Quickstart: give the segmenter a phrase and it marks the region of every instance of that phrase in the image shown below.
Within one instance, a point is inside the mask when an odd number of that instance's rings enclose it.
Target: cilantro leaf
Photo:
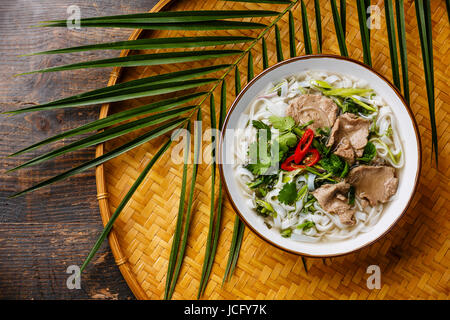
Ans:
[[[277,129],[282,132],[289,131],[291,131],[295,125],[295,122],[293,118],[288,116],[289,117],[281,117],[273,115],[269,117],[269,121],[272,123],[273,127]]]
[[[288,132],[279,136],[273,141],[272,145],[274,149],[273,151],[275,151],[278,146],[279,154],[279,158],[273,160],[282,161],[282,158],[283,160],[285,155],[289,150],[289,149],[296,146],[297,144],[297,137],[294,133],[290,132]]]
[[[266,173],[271,166],[270,162],[268,163],[250,163],[245,166],[246,170],[247,169],[255,175],[262,175]]]
[[[292,183],[287,183],[283,185],[283,187],[279,193],[278,196],[278,200],[282,203],[289,205],[292,205],[295,201],[297,197],[296,183],[294,182],[290,182]]]
[[[267,145],[263,146],[256,141],[250,144],[248,152],[249,156],[249,163],[244,167],[255,175],[260,175],[265,174],[271,165],[271,161],[268,155]],[[264,150],[260,148],[267,148]]]
[[[288,133],[283,134],[278,137],[278,143],[280,144],[280,148],[282,148],[282,146],[286,146],[288,148],[295,147],[297,143],[297,137],[294,133],[290,132],[286,132]]]

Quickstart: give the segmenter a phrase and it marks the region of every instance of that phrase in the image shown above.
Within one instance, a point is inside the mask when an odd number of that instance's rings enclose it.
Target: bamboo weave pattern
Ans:
[[[235,214],[228,200],[225,200],[218,250],[204,299],[446,299],[450,296],[449,210],[450,160],[450,99],[447,76],[450,72],[449,36],[450,29],[444,1],[431,1],[434,52],[436,111],[438,130],[440,162],[438,171],[431,157],[431,133],[419,37],[417,29],[413,0],[406,0],[405,5],[406,27],[411,99],[411,106],[417,121],[422,139],[423,167],[418,189],[408,211],[388,235],[369,247],[355,253],[323,262],[319,259],[307,259],[308,275],[304,271],[301,258],[273,247],[246,229],[237,268],[231,281],[221,286],[227,259]],[[110,241],[116,260],[135,295],[141,299],[162,299],[164,292],[165,278],[177,213],[181,183],[182,165],[171,162],[169,150],[157,163],[116,221]],[[199,168],[189,240],[185,258],[173,299],[195,299],[199,284],[209,221],[211,170],[208,164],[202,163]],[[107,191],[99,199],[104,222],[108,210],[113,211],[149,160],[167,137],[161,137],[108,162],[97,170],[98,189]],[[389,50],[384,15],[383,1],[371,2],[380,6],[381,18],[381,29],[371,31],[371,44],[373,68],[391,80]],[[282,11],[286,6],[214,1],[194,1],[180,0],[171,4],[169,10],[268,9]],[[347,1],[347,27],[346,40],[350,58],[363,60],[356,5],[355,1]],[[321,1],[323,37],[323,53],[339,54],[330,5],[328,1]],[[184,64],[131,68],[123,69],[119,81],[128,81],[146,76],[181,70]],[[380,266],[382,287],[378,290],[369,290],[366,285],[366,267],[374,264]],[[297,55],[304,54],[300,15],[300,5],[293,8],[296,29]],[[157,31],[142,33],[140,37],[197,36],[200,32]],[[284,15],[279,24],[285,57],[289,57],[288,15]],[[151,102],[151,97],[113,104],[109,109],[110,113]],[[314,1],[306,2],[314,53],[316,52],[315,37]],[[268,44],[270,65],[276,64],[275,35],[272,29],[266,36]],[[121,145],[137,134],[133,133],[98,147],[97,154]],[[259,42],[252,51],[256,74],[262,70],[261,46]],[[228,108],[234,99],[234,82],[232,73],[227,77]],[[219,33],[233,35],[257,35],[259,31],[233,30]],[[209,126],[209,109],[207,101],[202,108],[204,130]],[[246,83],[246,58],[240,65],[242,85]],[[251,21],[270,24],[270,18],[258,18]],[[206,66],[211,62],[193,62],[190,67]],[[236,57],[222,59],[221,63],[232,63]],[[203,150],[209,145],[209,138],[205,138]],[[201,35],[216,35],[215,30]],[[246,43],[233,48],[245,48]],[[108,109],[102,109],[103,117]],[[216,102],[219,93],[216,89]]]

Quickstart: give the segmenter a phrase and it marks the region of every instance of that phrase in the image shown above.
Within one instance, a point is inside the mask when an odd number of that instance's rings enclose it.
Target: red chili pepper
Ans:
[[[313,148],[310,148],[307,152],[307,154],[304,159],[303,164],[306,166],[312,166],[316,164],[320,159],[320,154],[318,150]]]
[[[292,171],[297,169],[292,166],[292,162],[294,159],[295,155],[292,155],[286,159],[281,165],[281,169],[287,171]]]
[[[307,157],[305,157],[305,161],[301,164],[297,164],[292,161],[295,161],[295,154],[287,158],[281,165],[281,169],[287,171],[293,171],[295,170],[304,168],[308,166],[309,167],[315,165],[320,159],[320,155],[317,149],[311,148],[306,153]]]
[[[294,160],[296,164],[300,163],[307,153],[312,143],[314,137],[314,133],[312,129],[307,129],[301,138],[299,144],[298,144],[294,154]]]

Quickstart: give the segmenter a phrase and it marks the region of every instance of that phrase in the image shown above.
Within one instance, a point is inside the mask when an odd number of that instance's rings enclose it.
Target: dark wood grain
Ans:
[[[102,228],[97,202],[94,171],[89,171],[63,182],[16,199],[8,199],[11,194],[93,158],[94,148],[73,153],[35,167],[12,173],[5,171],[46,150],[69,143],[72,138],[16,158],[4,158],[9,154],[47,137],[98,118],[99,106],[33,113],[9,117],[0,115],[0,299],[116,299],[129,299],[133,297],[114,262],[107,244],[103,245],[94,262],[82,276],[82,290],[69,290],[66,285],[68,266],[81,264]],[[118,55],[118,51],[103,51],[62,55],[17,57],[21,54],[65,47],[127,39],[131,31],[115,29],[92,29],[70,30],[63,28],[29,28],[40,21],[54,19],[64,19],[69,16],[66,11],[68,6],[77,5],[81,10],[82,17],[144,12],[149,10],[158,0],[105,0],[87,1],[49,0],[33,1],[1,0],[0,5],[0,111],[14,110],[23,107],[46,102],[105,86],[108,80],[111,69],[73,71],[13,77],[15,74],[41,68],[85,60],[113,57]]]

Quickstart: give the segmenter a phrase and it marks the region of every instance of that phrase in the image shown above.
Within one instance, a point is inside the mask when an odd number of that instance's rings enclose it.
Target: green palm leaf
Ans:
[[[305,271],[307,273],[308,271],[306,259],[304,256],[301,256],[302,263]]]
[[[390,53],[392,72],[394,85],[400,90],[400,82],[399,69],[397,51],[395,32],[394,18],[393,11],[393,5],[392,0],[386,0],[385,3],[386,25],[387,25],[388,39],[389,43]]]
[[[185,201],[186,195],[188,165],[190,153],[191,124],[188,121],[187,126],[186,142],[184,152],[184,156],[182,180],[180,196],[176,225],[171,248],[166,279],[164,299],[168,299],[169,291],[171,286],[173,274],[175,266],[181,235]]]
[[[248,55],[247,72],[247,83],[249,83],[254,77],[254,71],[253,56],[251,52],[250,51]]]
[[[243,36],[201,36],[197,37],[185,37],[163,38],[153,38],[132,40],[98,44],[80,46],[53,50],[46,51],[22,55],[25,56],[51,54],[58,54],[98,50],[122,50],[126,49],[135,50],[158,49],[185,48],[197,47],[216,46],[230,44],[234,44],[252,41],[255,38]]]
[[[222,285],[227,281],[228,281],[231,276],[231,270],[234,259],[234,257],[238,243],[238,240],[240,232],[239,233],[240,227],[240,220],[238,216],[236,215],[235,219],[234,224],[231,243],[230,246],[229,254],[225,271],[222,283]]]
[[[28,72],[20,75],[37,73],[41,73],[71,70],[91,68],[116,67],[123,67],[144,66],[168,64],[197,61],[220,58],[241,53],[242,53],[242,50],[203,50],[199,51],[171,52],[136,55],[107,59],[90,61],[77,63],[44,69]]]
[[[216,141],[217,137],[211,134],[211,142],[212,146],[211,155],[212,160],[211,167],[211,196],[209,224],[205,253],[202,270],[200,283],[197,298],[198,300],[203,293],[206,288],[207,282],[209,278],[209,274],[208,270],[210,271],[209,264],[212,268],[212,264],[215,256],[215,252],[216,251],[212,252],[214,241],[213,236],[215,236],[214,221],[215,199],[215,188],[216,170],[216,166],[215,153],[217,144]],[[210,94],[210,115],[211,129],[214,130],[216,129],[216,114],[215,109],[214,94]],[[220,221],[216,222],[220,224]]]
[[[312,48],[309,30],[309,26],[307,14],[306,7],[303,0],[301,2],[301,11],[303,36],[304,40],[305,48],[305,53],[308,55],[313,53]]]
[[[172,92],[186,89],[182,83],[187,82],[181,80],[187,80],[211,73],[231,66],[225,64],[194,69],[190,69],[148,77],[98,89],[48,103],[6,112],[4,114],[16,114],[34,111],[84,106],[88,105],[114,102],[160,94],[171,87]],[[201,79],[190,82],[186,85],[195,87],[198,85],[206,84],[212,81],[205,79]],[[178,82],[177,87],[170,84]]]
[[[198,169],[199,158],[201,150],[202,129],[199,125],[197,128],[194,128],[194,164],[193,166],[191,182],[186,213],[183,237],[181,241],[177,258],[169,291],[167,295],[167,299],[171,299],[175,288],[176,283],[178,279],[182,263],[183,262],[187,243],[191,218],[194,192]],[[197,123],[201,123],[201,109],[198,109],[197,116]]]
[[[399,47],[401,62],[402,72],[403,88],[403,92],[405,99],[408,104],[410,103],[409,85],[408,74],[407,49],[406,42],[405,22],[404,9],[404,5],[403,0],[395,0],[396,9],[397,27],[399,43]]]
[[[369,17],[368,12],[368,10],[371,5],[371,0],[364,0],[365,10],[365,14],[366,12],[367,17]],[[368,24],[366,24],[368,30],[369,40],[369,44],[370,42],[370,29]]]
[[[242,241],[242,237],[244,230],[244,226],[238,215],[236,215],[234,225],[231,246],[230,245],[229,255],[223,281],[224,282],[230,278],[233,274],[236,266]],[[240,78],[238,69],[236,66],[235,73],[235,96],[237,96],[241,90]],[[278,36],[276,36],[277,46],[281,41]],[[277,26],[275,26],[275,30],[277,30]]]
[[[236,216],[236,221],[234,222],[238,224],[238,230],[237,234],[235,250],[233,256],[229,273],[229,277],[231,277],[234,273],[237,263],[240,251],[242,244],[245,228],[245,226],[238,216]]]
[[[93,131],[102,129],[129,119],[155,112],[164,111],[178,106],[206,94],[208,92],[200,92],[192,94],[160,101],[146,105],[116,113],[101,119],[99,119],[81,126],[57,135],[50,137],[23,149],[10,155],[10,157],[25,153],[55,141]]]
[[[291,58],[296,56],[296,52],[295,33],[295,24],[293,15],[291,9],[289,12],[289,40],[290,56]]]
[[[342,21],[340,17],[336,2],[336,0],[330,0],[330,1],[335,29],[339,47],[341,55],[345,57],[348,57],[348,53],[345,41],[345,38],[343,28],[341,22]]]
[[[269,67],[268,56],[267,46],[265,38],[262,38],[262,57],[263,69],[265,69]]]
[[[344,38],[346,37],[346,0],[340,0],[340,14],[341,22]]]
[[[79,19],[82,26],[86,23],[111,23],[115,22],[126,23],[185,23],[210,21],[222,19],[247,18],[257,17],[274,16],[278,15],[279,13],[275,11],[261,10],[204,10],[200,11],[165,11],[144,13],[110,16],[86,18]],[[44,21],[43,24],[66,24],[66,20],[52,20],[50,21]]]
[[[191,22],[160,23],[143,23],[111,22],[86,22],[81,24],[82,27],[111,28],[143,29],[146,30],[176,30],[197,31],[220,30],[250,29],[260,29],[267,26],[263,24],[243,21],[213,20],[212,20],[211,21]],[[40,25],[37,27],[66,27],[66,21],[60,22]]]
[[[69,144],[28,161],[21,165],[7,171],[13,171],[40,163],[44,161],[50,160],[58,156],[81,149],[96,145],[124,135],[133,131],[143,128],[162,123],[163,122],[177,117],[197,107],[198,106],[190,106],[176,109],[160,113],[114,127],[108,129],[93,135]]]
[[[426,38],[428,43],[427,44],[430,60],[429,58],[431,76],[432,80],[433,92],[434,90],[434,78],[433,53],[432,34],[432,30],[431,9],[431,5],[430,0],[427,0],[423,2],[425,14],[425,20],[426,32],[427,36]]]
[[[446,5],[448,20],[450,24],[450,0],[446,0]]]
[[[143,181],[149,172],[156,162],[168,149],[172,141],[169,139],[158,151],[152,158],[141,173],[120,203],[105,226],[103,230],[90,252],[80,268],[80,272],[84,272],[83,271],[92,259],[111,230],[115,221],[116,221],[118,217],[137,189]]]
[[[429,45],[432,39],[431,26],[426,27],[431,23],[431,20],[426,17],[429,16],[429,12],[425,12],[430,10],[429,6],[424,4],[425,1],[415,0],[415,6],[420,40],[421,46],[425,77],[430,118],[432,134],[432,151],[434,151],[436,165],[438,165],[438,142],[436,122],[435,111],[434,82],[432,58],[433,59],[432,49]]]
[[[134,139],[111,151],[106,153],[101,156],[86,162],[61,174],[60,174],[13,195],[10,197],[17,197],[44,187],[72,176],[99,165],[128,151],[166,133],[171,131],[179,126],[187,120],[182,118],[182,119],[172,121],[148,132]]]
[[[322,53],[322,31],[321,16],[319,0],[314,0],[315,13],[316,33],[317,51],[318,53]]]
[[[289,4],[293,3],[289,0],[224,0],[222,1],[235,2],[243,2],[254,3],[258,3],[265,4],[263,3],[270,4]]]
[[[370,42],[369,31],[367,25],[367,19],[364,0],[356,0],[357,4],[358,16],[360,30],[363,53],[364,63],[372,67],[372,63],[370,47]]]
[[[276,47],[277,61],[280,62],[284,60],[282,46],[280,34],[280,31],[278,25],[275,25],[275,33]]]

